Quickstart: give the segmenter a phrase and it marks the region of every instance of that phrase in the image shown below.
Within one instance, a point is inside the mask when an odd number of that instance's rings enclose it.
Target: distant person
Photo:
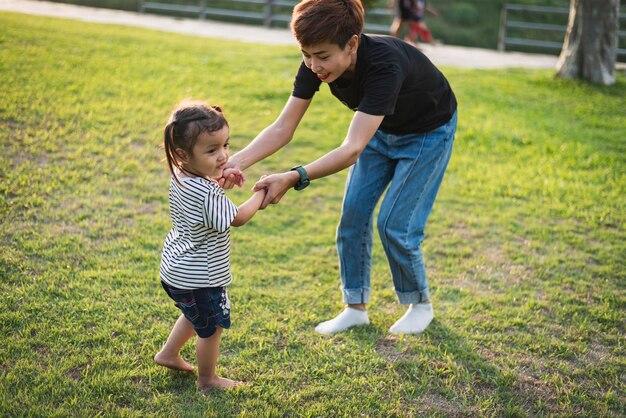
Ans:
[[[183,102],[173,112],[164,130],[164,148],[171,175],[169,190],[170,213],[173,226],[165,240],[160,269],[160,278],[164,290],[182,312],[163,347],[154,359],[157,364],[174,369],[191,372],[195,369],[179,356],[180,349],[193,335],[197,334],[196,358],[198,370],[197,387],[201,390],[212,388],[228,389],[236,386],[239,382],[219,377],[216,372],[222,330],[230,327],[230,302],[225,288],[232,280],[230,265],[230,226],[241,226],[251,219],[263,202],[266,193],[262,188],[238,208],[224,193],[216,179],[221,178],[229,158],[229,126],[220,108],[199,102]]]
[[[402,25],[406,25],[408,32],[404,39],[418,47],[419,39],[426,43],[433,43],[432,35],[424,20],[425,10],[437,17],[437,12],[433,9],[426,6],[426,0],[394,0],[393,7],[395,12],[395,16],[390,29],[390,34],[395,37],[399,37]]]
[[[294,6],[291,27],[303,57],[296,76],[292,93],[279,116],[247,146],[232,157],[221,183],[226,189],[241,181],[240,172],[288,145],[322,83],[328,84],[332,94],[355,113],[344,138],[336,138],[337,147],[313,162],[297,164],[290,170],[268,176],[256,183],[255,190],[268,189],[262,207],[279,202],[288,189],[305,190],[311,181],[349,168],[337,238],[343,301],[347,306],[336,318],[318,324],[315,331],[329,335],[370,321],[365,307],[370,301],[370,278],[374,212],[380,198],[385,193],[378,217],[377,227],[390,267],[394,286],[399,302],[408,306],[407,312],[389,328],[391,333],[410,334],[423,332],[434,317],[422,251],[425,227],[451,155],[457,123],[457,101],[448,81],[424,54],[406,42],[390,36],[363,34],[364,10],[360,0],[305,0]],[[322,120],[317,127],[319,137],[330,134]],[[285,233],[298,233],[296,224]],[[300,240],[306,243],[307,237],[301,235]]]

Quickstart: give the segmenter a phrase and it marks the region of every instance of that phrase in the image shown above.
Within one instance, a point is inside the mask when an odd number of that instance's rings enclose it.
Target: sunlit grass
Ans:
[[[0,158],[0,282],[3,286],[0,301],[0,410],[2,415],[227,416],[414,416],[507,415],[615,416],[625,413],[625,229],[626,81],[622,76],[614,87],[602,88],[555,79],[550,71],[513,70],[483,71],[444,69],[459,98],[459,127],[453,158],[429,224],[425,249],[437,319],[423,336],[396,338],[385,333],[404,310],[396,301],[380,243],[374,245],[372,324],[331,338],[314,335],[313,326],[341,309],[334,235],[340,208],[345,172],[313,183],[305,192],[287,194],[280,205],[261,212],[248,226],[233,230],[233,327],[224,334],[220,373],[252,384],[229,393],[196,394],[193,378],[154,366],[151,359],[165,339],[178,313],[158,284],[159,249],[170,225],[167,203],[168,176],[160,151],[161,129],[171,108],[183,97],[205,99],[224,107],[231,126],[233,147],[238,150],[275,118],[291,91],[293,75],[300,59],[297,49],[220,41],[144,30],[2,13],[0,37]],[[322,88],[291,145],[248,171],[248,179],[309,161],[341,143],[352,115]],[[242,202],[250,193],[247,187],[229,193],[235,202]],[[186,346],[183,355],[193,361],[193,345]]]

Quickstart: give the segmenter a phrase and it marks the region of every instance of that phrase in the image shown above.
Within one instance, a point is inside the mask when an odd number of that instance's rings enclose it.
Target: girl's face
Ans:
[[[228,126],[224,126],[221,130],[210,133],[204,132],[200,134],[192,150],[191,155],[185,153],[183,168],[189,170],[190,172],[215,179],[219,179],[221,177],[226,164],[229,158],[229,130]]]
[[[344,48],[340,48],[337,44],[326,42],[315,45],[305,47],[301,45],[301,49],[305,65],[314,72],[321,81],[326,83],[330,83],[336,80],[343,75],[353,73],[356,65],[356,53],[358,45],[358,38],[355,34],[348,42]]]

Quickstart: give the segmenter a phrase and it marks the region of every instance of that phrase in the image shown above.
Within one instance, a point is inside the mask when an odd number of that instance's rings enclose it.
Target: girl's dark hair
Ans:
[[[364,9],[360,0],[303,0],[294,7],[292,15],[291,28],[294,35],[300,46],[307,47],[326,42],[338,45],[340,48],[344,48],[349,40],[355,35],[360,36],[363,30],[364,22]]]
[[[199,135],[205,132],[210,134],[218,131],[228,124],[220,107],[209,105],[203,102],[186,100],[177,105],[171,115],[167,124],[164,129],[164,148],[169,169],[172,175],[179,184],[181,184],[176,175],[174,168],[182,169],[182,164],[176,150],[180,149],[190,154],[197,141]]]

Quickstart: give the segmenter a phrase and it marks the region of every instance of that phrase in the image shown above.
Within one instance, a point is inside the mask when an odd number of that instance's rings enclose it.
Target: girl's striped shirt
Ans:
[[[219,184],[200,177],[188,177],[178,176],[184,188],[172,178],[170,182],[169,193],[170,214],[173,226],[165,240],[160,269],[160,279],[172,287],[182,289],[192,289],[227,286],[232,280],[230,265],[230,226],[239,208],[225,195]]]

